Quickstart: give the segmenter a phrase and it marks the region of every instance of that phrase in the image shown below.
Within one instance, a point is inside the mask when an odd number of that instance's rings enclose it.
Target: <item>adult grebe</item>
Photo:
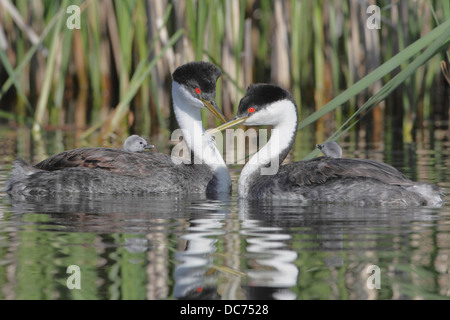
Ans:
[[[232,120],[214,129],[206,131],[212,134],[238,124],[252,125],[273,125],[272,137],[265,146],[251,158],[242,170],[238,183],[238,194],[240,198],[257,199],[275,198],[325,202],[349,202],[362,205],[376,204],[381,205],[438,205],[442,203],[441,195],[443,190],[436,186],[430,184],[411,181],[392,166],[372,160],[320,157],[305,161],[296,162],[280,166],[274,175],[262,175],[263,169],[267,171],[273,163],[281,164],[293,146],[297,131],[298,117],[296,103],[289,92],[277,86],[266,84],[256,84],[250,86],[240,102],[237,116]]]
[[[149,149],[154,148],[154,145],[152,145],[148,144],[146,140],[143,138],[137,135],[132,135],[126,139],[123,145],[123,150],[129,152],[141,152],[145,150],[145,149]]]
[[[335,158],[341,158],[342,156],[342,150],[339,144],[334,141],[330,141],[322,144],[316,144],[316,146],[326,157]]]
[[[10,194],[26,195],[81,192],[113,194],[120,193],[132,193],[136,194],[180,192],[185,193],[204,193],[212,195],[231,192],[231,180],[225,163],[215,145],[203,137],[204,128],[201,121],[201,109],[205,107],[225,123],[225,119],[215,104],[215,94],[216,82],[221,72],[216,66],[205,62],[191,62],[177,68],[173,74],[172,92],[175,115],[180,126],[187,146],[195,160],[194,164],[179,164],[183,161],[173,161],[169,155],[157,153],[138,153],[109,148],[82,148],[66,151],[51,157],[33,166],[22,160],[16,160],[14,167],[8,181],[6,191]]]

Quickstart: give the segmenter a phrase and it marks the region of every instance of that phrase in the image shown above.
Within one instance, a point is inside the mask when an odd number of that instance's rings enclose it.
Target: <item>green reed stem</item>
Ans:
[[[40,47],[42,43],[47,36],[53,28],[59,19],[65,12],[64,10],[60,10],[57,15],[55,15],[45,28],[38,40],[28,51],[17,67],[15,68],[13,73],[9,75],[9,77],[3,85],[0,91],[0,101],[4,95],[14,83],[18,77],[18,75],[22,74],[26,65],[28,64],[36,52]]]
[[[50,92],[51,84],[55,67],[55,61],[59,42],[60,32],[62,25],[63,19],[64,21],[62,14],[58,19],[53,35],[51,43],[50,51],[45,70],[43,83],[42,90],[39,97],[35,113],[34,123],[32,129],[33,136],[38,140],[40,140],[41,134],[41,127],[47,106]],[[61,11],[64,11],[67,6],[68,1],[64,0],[61,5]]]
[[[327,141],[334,140],[340,137],[357,123],[356,117],[363,113],[366,113],[372,108],[377,105],[389,95],[395,89],[413,74],[419,67],[423,65],[442,49],[450,43],[450,20],[442,25],[446,27],[426,50],[405,67],[402,71],[385,84],[379,92],[373,96],[362,106],[338,129],[335,132]],[[305,157],[305,159],[310,159],[319,153],[319,150],[315,150]],[[407,52],[409,47],[403,50]],[[417,41],[423,40],[421,39]]]
[[[2,63],[5,69],[12,80],[13,83],[15,88],[16,88],[17,92],[20,97],[25,103],[29,111],[33,111],[30,103],[20,83],[19,83],[17,78],[15,77],[14,70],[9,61],[4,51],[0,49],[0,60]]]
[[[448,32],[446,28],[450,29],[450,19],[434,29],[422,38],[416,41],[380,66],[343,92],[328,103],[321,109],[315,112],[300,122],[297,130],[300,130],[314,122],[327,113],[335,109],[365,89],[376,81],[380,79],[419,52],[429,44]]]
[[[183,30],[178,30],[169,40],[167,43],[155,57],[155,58],[143,67],[137,69],[129,83],[128,90],[124,95],[119,103],[116,108],[116,111],[110,125],[109,131],[112,132],[118,127],[119,123],[124,116],[128,110],[128,106],[145,79],[150,73],[155,66],[158,60],[161,59],[169,47],[172,47],[176,41],[180,38],[183,33]]]

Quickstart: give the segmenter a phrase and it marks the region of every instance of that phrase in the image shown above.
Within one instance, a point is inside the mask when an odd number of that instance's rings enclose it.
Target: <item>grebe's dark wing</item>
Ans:
[[[80,167],[93,168],[102,167],[102,164],[106,164],[115,160],[120,155],[124,153],[122,150],[109,148],[77,148],[79,149],[68,150],[52,156],[38,163],[34,166],[40,169],[50,171],[59,170],[71,167]]]
[[[172,167],[175,165],[169,156],[161,153],[134,153],[126,152],[120,149],[106,148],[80,148],[63,152],[50,157],[42,161],[35,165],[36,168],[49,171],[60,170],[67,168],[82,167],[93,169],[102,169],[120,174],[140,176],[141,175],[150,175],[155,170],[160,170],[168,167]]]
[[[405,185],[411,184],[412,181],[410,180],[398,170],[387,164],[376,161],[364,159],[330,158],[320,157],[306,161],[301,161],[289,164],[282,167],[284,171],[288,174],[288,179],[292,184],[301,186],[306,185],[322,184],[332,179],[339,178],[355,178],[362,177],[375,179],[388,184]]]

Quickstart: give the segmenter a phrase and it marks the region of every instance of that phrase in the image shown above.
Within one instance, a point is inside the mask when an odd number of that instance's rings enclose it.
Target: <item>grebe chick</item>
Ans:
[[[143,138],[137,135],[130,135],[125,141],[123,145],[123,150],[129,152],[141,152],[145,150],[145,149],[149,149],[154,148],[154,145],[152,145],[148,144],[146,140]]]
[[[322,144],[316,144],[316,146],[326,157],[335,158],[342,158],[342,150],[339,144],[334,141],[330,141]]]

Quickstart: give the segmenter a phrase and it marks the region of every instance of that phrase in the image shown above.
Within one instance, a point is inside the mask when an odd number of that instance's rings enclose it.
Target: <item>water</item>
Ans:
[[[169,195],[148,197],[77,196],[12,200],[0,192],[0,299],[175,299],[187,298],[218,299],[450,299],[450,203],[438,208],[423,207],[403,208],[358,207],[347,205],[307,205],[292,201],[250,203],[238,200],[234,194],[229,199],[213,200],[200,196]],[[447,141],[432,147],[418,144],[413,150],[363,152],[346,149],[344,156],[362,156],[391,163],[414,179],[436,183],[450,191],[450,154]],[[15,154],[4,151],[0,164],[0,188],[4,188]],[[233,182],[237,182],[238,170],[232,170]]]

